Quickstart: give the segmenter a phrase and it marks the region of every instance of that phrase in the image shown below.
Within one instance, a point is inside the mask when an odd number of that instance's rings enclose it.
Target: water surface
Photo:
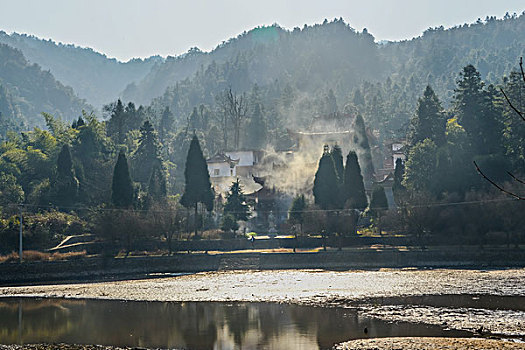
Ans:
[[[0,343],[6,344],[49,343],[96,344],[120,346],[201,349],[327,349],[337,343],[352,339],[371,337],[410,336],[470,336],[471,332],[447,330],[440,326],[403,322],[387,322],[362,316],[356,308],[328,308],[274,303],[224,302],[132,302],[99,300],[12,298],[0,299]]]

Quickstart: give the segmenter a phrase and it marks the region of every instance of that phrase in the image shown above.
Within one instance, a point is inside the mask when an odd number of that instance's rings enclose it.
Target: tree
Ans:
[[[239,228],[239,225],[237,221],[233,215],[231,214],[227,214],[223,216],[223,217],[221,225],[221,230],[225,231],[226,232],[233,231],[234,235]]]
[[[300,225],[300,231],[302,234],[302,228],[304,220],[304,211],[306,207],[306,202],[304,194],[296,196],[293,201],[290,208],[289,213],[289,218],[290,222],[294,225]],[[298,232],[294,231],[295,236],[295,240],[297,240],[297,233]],[[293,250],[295,253],[297,243],[294,246]]]
[[[165,107],[164,111],[162,113],[159,123],[159,137],[162,143],[165,144],[166,142],[167,137],[168,133],[172,130],[173,124],[174,122],[173,115],[170,110],[169,107]]]
[[[374,172],[374,167],[373,165],[371,151],[366,131],[366,127],[362,116],[358,114],[355,119],[354,124],[354,134],[352,147],[356,150],[357,154],[363,165],[362,169],[364,180],[368,182],[372,179]]]
[[[343,199],[343,205],[349,208],[354,209],[363,210],[367,207],[368,203],[367,197],[365,191],[363,179],[357,155],[354,151],[350,151],[347,156],[346,162],[346,166],[344,170],[344,182],[340,194]]]
[[[184,193],[180,201],[183,206],[187,208],[194,208],[195,216],[194,225],[195,235],[197,235],[197,225],[198,203],[202,203],[209,212],[213,209],[214,194],[212,189],[206,161],[203,155],[197,136],[195,134],[191,141],[187,155],[184,174],[185,178],[185,186]]]
[[[124,131],[125,126],[125,122],[126,116],[122,102],[119,98],[117,102],[113,107],[111,111],[111,116],[107,123],[107,132],[109,137],[115,138],[115,142],[118,144],[122,144],[124,142],[125,130]],[[111,105],[106,108],[110,108]]]
[[[131,179],[129,172],[128,163],[124,152],[120,151],[117,161],[114,168],[112,184],[112,202],[115,207],[120,208],[129,208],[132,206],[134,194],[133,187]]]
[[[70,150],[68,145],[64,144],[58,156],[57,163],[57,174],[56,181],[54,185],[54,196],[57,205],[67,206],[75,203],[78,197],[79,183],[74,173]]]
[[[233,127],[234,135],[234,148],[239,149],[240,133],[241,127],[244,120],[246,116],[248,103],[247,99],[244,94],[239,96],[237,94],[233,93],[231,87],[221,95],[218,100],[225,118],[228,118],[231,122]],[[226,122],[224,122],[223,128],[225,148],[227,143],[226,138],[227,133],[226,126]]]
[[[24,199],[24,192],[21,186],[17,182],[17,180],[15,176],[11,174],[7,174],[3,172],[0,172],[0,207],[4,210],[8,210],[8,206],[12,205],[11,206],[22,203]],[[12,211],[16,210],[16,207],[12,207],[11,210]]]
[[[440,101],[430,86],[427,86],[422,97],[418,99],[416,113],[412,119],[410,130],[407,137],[410,145],[414,145],[428,138],[434,141],[438,147],[444,144],[445,138],[446,119]]]
[[[328,210],[337,208],[338,204],[339,193],[338,180],[333,160],[329,151],[329,147],[325,145],[323,154],[319,162],[319,165],[314,179],[313,192],[315,203],[325,210]]]
[[[375,219],[378,225],[380,235],[382,231],[380,224],[380,219],[384,211],[388,210],[388,203],[386,195],[383,186],[375,186],[372,191],[369,211],[371,216]]]
[[[139,140],[139,145],[133,156],[133,180],[140,183],[145,187],[148,182],[154,168],[162,165],[162,160],[160,154],[160,145],[155,131],[151,123],[147,119],[140,129],[141,134]]]
[[[250,215],[250,210],[243,192],[239,179],[233,182],[226,197],[226,203],[224,207],[224,212],[225,216],[231,215],[236,221],[245,221],[249,219]]]
[[[336,144],[332,149],[330,153],[331,156],[333,161],[336,172],[336,174],[338,179],[338,183],[340,186],[343,182],[344,171],[343,158],[342,151],[340,146]]]
[[[424,141],[418,143],[410,149],[406,163],[404,179],[402,183],[409,191],[413,192],[430,191],[435,178],[436,162],[436,156],[437,148],[435,142],[429,139],[425,139]]]
[[[460,78],[457,82],[458,86],[455,90],[454,100],[459,123],[465,128],[471,144],[476,154],[482,155],[500,153],[501,151],[501,133],[503,128],[500,120],[499,120],[501,113],[495,105],[495,93],[493,87],[487,92],[484,88],[484,84],[481,80],[480,73],[471,65],[467,65],[460,74]]]
[[[160,164],[156,164],[153,169],[149,182],[148,187],[148,197],[153,201],[160,201],[166,198],[167,192],[166,175],[161,165]]]
[[[405,171],[405,166],[403,160],[400,158],[398,158],[395,163],[394,178],[392,188],[394,199],[397,205],[402,205],[402,204],[406,198],[406,187],[402,183]]]

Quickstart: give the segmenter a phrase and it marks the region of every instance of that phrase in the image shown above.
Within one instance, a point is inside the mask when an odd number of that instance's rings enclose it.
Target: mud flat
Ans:
[[[381,349],[404,350],[430,350],[447,349],[451,350],[468,349],[502,349],[506,350],[525,349],[525,343],[519,343],[507,341],[472,338],[436,338],[414,337],[406,337],[404,338],[385,338],[365,339],[355,340],[343,343],[334,348],[338,350],[370,350]]]
[[[168,277],[97,283],[84,283],[0,288],[0,296],[87,299],[105,299],[135,301],[164,301],[187,302],[213,301],[224,302],[263,302],[286,303],[327,307],[339,307],[356,309],[361,316],[393,322],[407,322],[437,325],[445,329],[462,330],[473,332],[479,331],[482,336],[525,340],[525,269],[483,270],[457,269],[382,269],[373,271],[282,270],[205,272]]]

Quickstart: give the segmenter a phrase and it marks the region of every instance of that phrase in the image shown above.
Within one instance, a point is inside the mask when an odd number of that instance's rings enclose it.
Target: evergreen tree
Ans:
[[[319,162],[319,165],[315,176],[313,188],[313,193],[315,201],[315,204],[319,205],[322,209],[334,209],[338,207],[339,201],[339,193],[338,180],[333,160],[329,151],[328,146],[325,146],[323,154]]]
[[[437,148],[435,142],[429,139],[425,139],[424,141],[417,144],[410,149],[407,159],[405,170],[404,179],[402,183],[409,191],[413,192],[430,191],[433,187],[436,180],[436,160]]]
[[[356,152],[350,151],[346,160],[346,166],[344,172],[344,182],[340,192],[340,196],[344,205],[349,208],[363,210],[367,207],[368,203],[367,197],[365,191],[363,179]]]
[[[394,176],[392,188],[393,193],[396,204],[401,205],[405,198],[406,194],[406,188],[402,183],[405,171],[405,167],[404,163],[401,158],[397,158],[395,165]]]
[[[56,204],[66,206],[74,204],[78,197],[79,183],[74,173],[70,150],[68,145],[64,144],[58,156],[57,163],[57,173],[56,182],[54,188],[55,192]]]
[[[388,203],[386,195],[383,186],[374,186],[371,197],[369,212],[370,214],[376,221],[379,229],[379,233],[381,234],[380,219],[384,211],[388,210]]]
[[[206,161],[203,155],[197,136],[195,134],[191,141],[187,155],[184,174],[185,178],[185,186],[184,193],[180,201],[181,204],[187,208],[194,208],[195,214],[195,234],[197,234],[197,222],[196,222],[198,206],[199,202],[205,205],[205,206],[209,212],[213,209],[214,195],[211,185]]]
[[[339,185],[343,183],[344,170],[343,159],[342,151],[340,146],[336,144],[332,149],[330,154],[332,158],[336,172],[337,177],[338,179],[338,183]]]
[[[249,219],[250,215],[250,210],[240,184],[239,179],[233,182],[226,197],[226,203],[224,207],[224,211],[225,215],[232,215],[236,221],[245,221]]]
[[[117,102],[111,111],[111,116],[107,123],[107,134],[114,139],[117,144],[121,144],[124,142],[125,132],[125,128],[126,116],[122,102],[119,98]]]
[[[490,92],[484,91],[484,84],[481,79],[480,74],[473,65],[467,65],[460,74],[460,78],[457,82],[458,86],[455,90],[454,100],[459,122],[464,128],[468,135],[471,144],[476,153],[482,155],[499,153],[501,149],[501,140],[500,136],[503,129],[499,118],[501,118],[500,111],[495,105],[495,94],[494,89]]]
[[[416,113],[411,121],[411,127],[408,136],[408,141],[411,146],[428,138],[434,141],[438,147],[444,144],[445,140],[446,119],[440,101],[430,86],[427,86],[422,97],[418,99],[418,103]]]
[[[146,119],[140,130],[141,134],[139,140],[139,145],[133,156],[133,177],[134,181],[139,182],[145,187],[151,176],[153,169],[157,166],[162,166],[162,162],[160,154],[160,145],[155,131],[151,123]]]
[[[111,197],[113,205],[118,208],[129,208],[132,206],[134,194],[133,187],[129,171],[128,164],[124,151],[120,151],[117,161],[114,168],[112,184],[112,195]]]
[[[306,200],[304,194],[301,195],[297,196],[296,196],[293,201],[290,208],[289,213],[289,218],[292,223],[302,225],[304,221],[304,211],[306,207]]]
[[[374,167],[373,165],[371,151],[366,131],[366,127],[363,119],[361,115],[357,115],[354,122],[354,128],[353,147],[356,151],[359,159],[361,160],[363,167],[362,166],[363,177],[366,182],[371,182],[374,172]]]

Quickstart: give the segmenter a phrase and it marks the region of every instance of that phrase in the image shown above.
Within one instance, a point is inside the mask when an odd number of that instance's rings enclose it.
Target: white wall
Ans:
[[[232,176],[236,176],[236,169],[234,168],[230,168],[229,164],[225,162],[220,162],[222,163],[208,163],[208,170],[210,177],[221,177]]]
[[[238,166],[252,166],[255,164],[254,153],[253,151],[228,151],[230,152],[225,152],[225,155],[229,156],[232,160],[239,160]]]

